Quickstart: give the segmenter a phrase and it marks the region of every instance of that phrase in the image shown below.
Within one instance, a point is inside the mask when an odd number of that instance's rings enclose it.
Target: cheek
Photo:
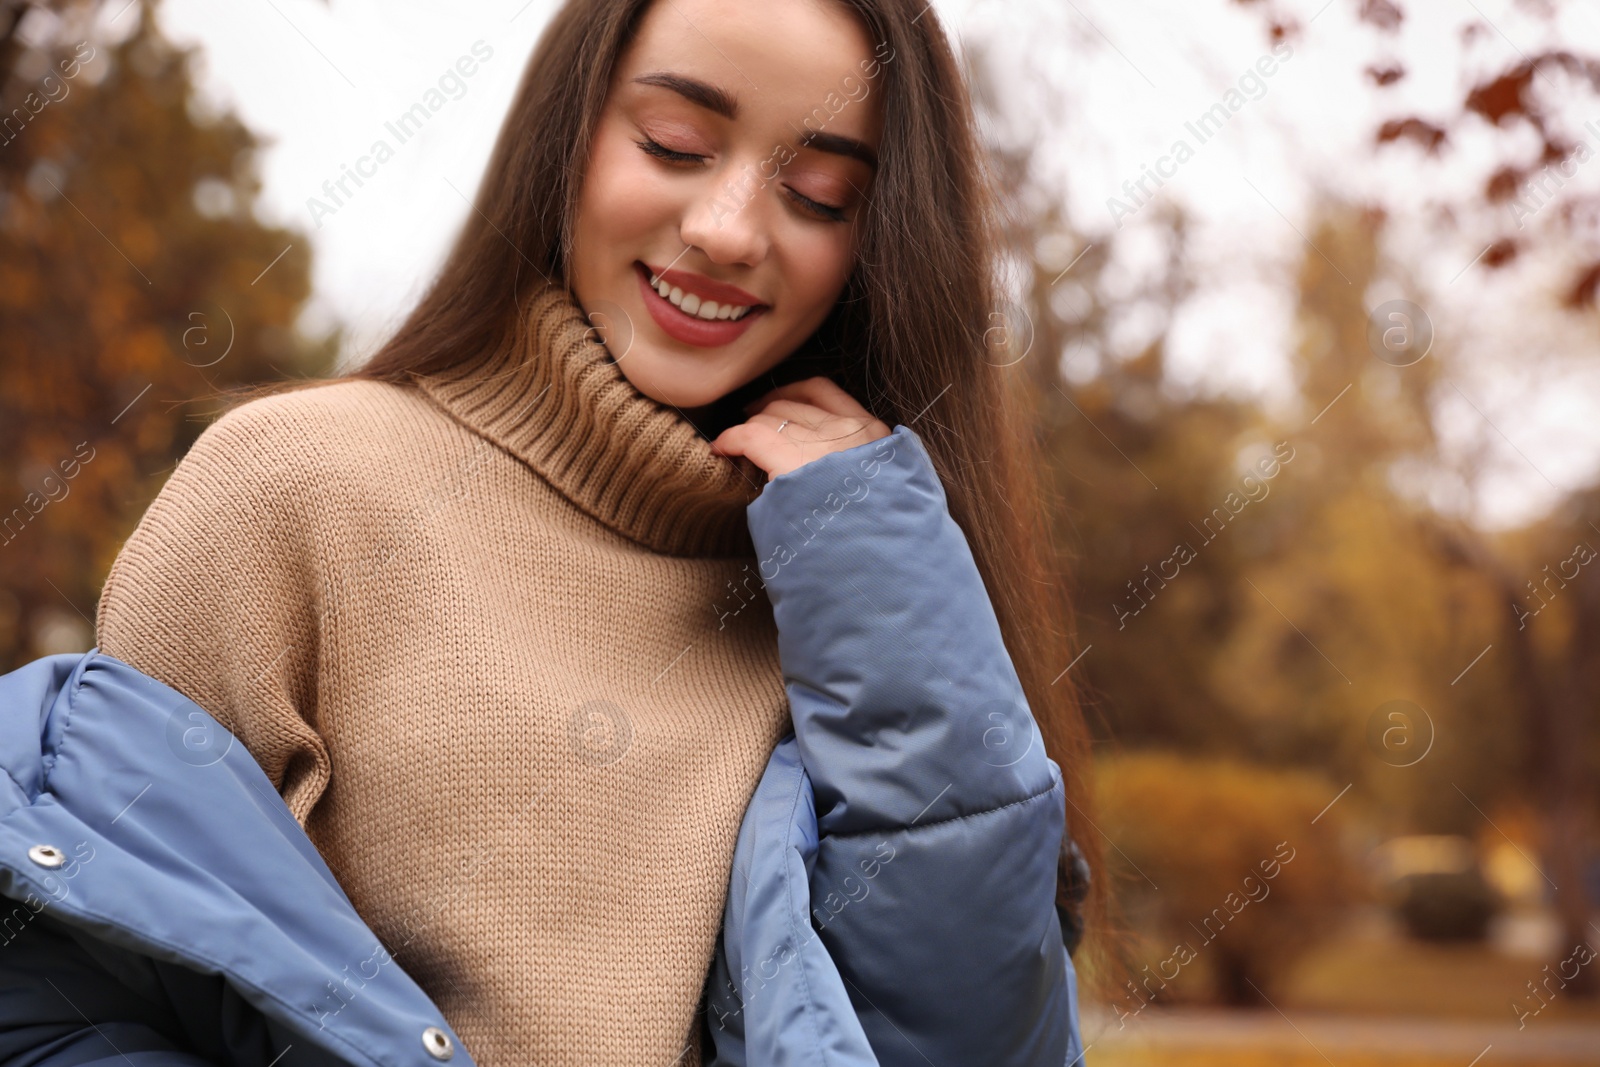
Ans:
[[[831,308],[851,273],[855,255],[855,241],[850,227],[845,225],[823,227],[808,225],[804,230],[789,237],[785,251],[790,268],[787,272],[787,289],[801,298],[797,303],[809,306],[813,309],[807,317],[819,323]]]
[[[605,248],[620,240],[639,237],[674,222],[676,208],[651,162],[623,132],[603,128],[593,145],[580,199],[579,239],[599,243],[598,247]],[[627,254],[631,249],[614,248],[618,253]],[[632,248],[631,252],[643,254],[644,249]]]

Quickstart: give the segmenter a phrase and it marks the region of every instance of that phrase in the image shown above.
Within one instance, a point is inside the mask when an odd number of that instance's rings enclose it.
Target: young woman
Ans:
[[[254,396],[209,427],[173,474],[114,564],[99,603],[98,649],[192,698],[245,745],[389,954],[427,992],[480,1064],[762,1062],[800,1035],[835,1062],[906,1062],[935,1048],[950,1062],[1061,1063],[1078,1053],[1071,961],[1088,850],[1085,728],[1062,673],[1071,659],[1028,450],[994,357],[996,226],[967,94],[947,41],[922,0],[571,0],[535,49],[463,231],[430,291],[388,344],[355,373]],[[811,896],[778,920],[774,893]],[[449,1037],[430,1029],[428,1052],[449,1056]]]

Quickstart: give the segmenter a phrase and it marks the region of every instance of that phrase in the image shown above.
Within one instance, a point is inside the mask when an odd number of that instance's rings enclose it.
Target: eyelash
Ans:
[[[665,147],[651,139],[647,138],[644,140],[636,142],[642,150],[658,158],[672,162],[696,162],[704,158],[698,155],[674,151]]]
[[[786,186],[785,190],[797,205],[817,216],[823,221],[836,222],[844,222],[848,221],[841,209],[815,201]],[[669,149],[650,138],[634,142],[648,154],[669,163],[695,163],[705,158],[696,154],[684,153]]]

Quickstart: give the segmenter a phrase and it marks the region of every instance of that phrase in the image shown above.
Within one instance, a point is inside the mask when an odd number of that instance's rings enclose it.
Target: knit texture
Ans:
[[[179,464],[117,557],[102,592],[96,621],[99,648],[182,691],[237,735],[270,778],[393,959],[422,985],[483,1067],[700,1064],[696,1008],[716,941],[739,823],[774,745],[790,726],[770,605],[760,592],[744,513],[763,477],[718,455],[683,417],[633,389],[565,292],[550,287],[527,302],[516,340],[419,383],[339,382],[250,401],[213,422]]]

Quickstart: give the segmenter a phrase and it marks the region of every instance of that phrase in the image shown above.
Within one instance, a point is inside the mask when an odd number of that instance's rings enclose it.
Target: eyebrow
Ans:
[[[828,153],[858,160],[875,171],[878,165],[877,155],[871,147],[858,139],[819,131],[810,131],[800,139],[800,145]]]
[[[731,121],[737,119],[740,110],[736,98],[725,90],[694,78],[665,71],[645,73],[634,78],[634,83],[668,89],[695,104]],[[842,135],[808,129],[799,142],[800,146],[860,161],[875,171],[878,166],[877,154],[869,145],[858,139]]]
[[[673,91],[699,106],[707,109],[730,120],[735,120],[739,112],[738,102],[732,95],[720,88],[699,80],[669,72],[650,72],[634,78],[635,83],[660,87]]]

